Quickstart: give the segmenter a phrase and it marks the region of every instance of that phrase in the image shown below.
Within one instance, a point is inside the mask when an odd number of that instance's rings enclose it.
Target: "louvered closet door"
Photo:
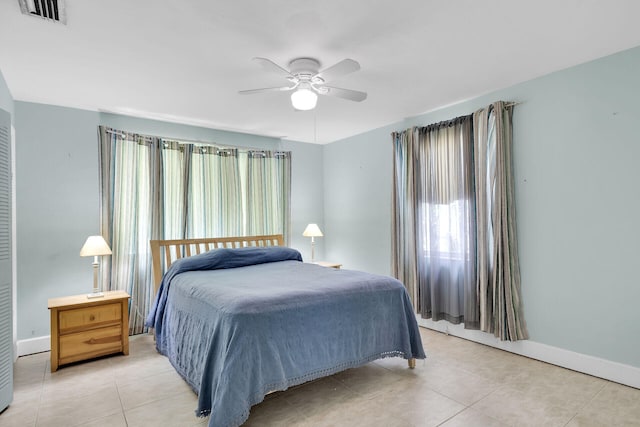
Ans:
[[[0,108],[0,411],[4,409],[11,403],[13,395],[13,348],[12,303],[11,234],[11,157],[10,153],[11,141],[11,125],[9,113]]]

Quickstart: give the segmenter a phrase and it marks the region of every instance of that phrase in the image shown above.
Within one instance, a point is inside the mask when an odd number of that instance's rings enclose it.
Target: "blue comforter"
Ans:
[[[211,415],[209,427],[239,426],[248,418],[250,407],[262,401],[266,394],[367,363],[376,359],[393,356],[421,359],[425,357],[413,310],[404,286],[394,278],[347,270],[336,270],[302,262],[299,252],[289,248],[272,247],[266,248],[218,249],[200,255],[176,261],[165,276],[146,324],[155,327],[157,349],[168,357],[172,364],[199,395],[197,416]]]

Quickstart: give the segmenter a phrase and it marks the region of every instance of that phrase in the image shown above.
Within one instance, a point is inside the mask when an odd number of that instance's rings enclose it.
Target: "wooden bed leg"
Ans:
[[[415,358],[412,358],[408,359],[408,366],[410,369],[414,369],[416,365],[416,360]]]

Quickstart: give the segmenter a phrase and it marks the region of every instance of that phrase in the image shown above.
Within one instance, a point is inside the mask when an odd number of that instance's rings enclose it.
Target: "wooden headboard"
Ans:
[[[164,274],[174,261],[181,258],[206,252],[212,249],[221,248],[257,247],[276,246],[284,246],[284,240],[283,235],[278,235],[250,236],[234,237],[212,238],[186,239],[176,240],[150,240],[153,263],[154,296],[157,292]]]

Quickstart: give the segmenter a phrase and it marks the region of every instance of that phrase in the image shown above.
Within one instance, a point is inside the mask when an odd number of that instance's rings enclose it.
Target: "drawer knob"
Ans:
[[[91,314],[93,315],[90,315],[90,321],[94,321],[95,319],[95,315]]]

